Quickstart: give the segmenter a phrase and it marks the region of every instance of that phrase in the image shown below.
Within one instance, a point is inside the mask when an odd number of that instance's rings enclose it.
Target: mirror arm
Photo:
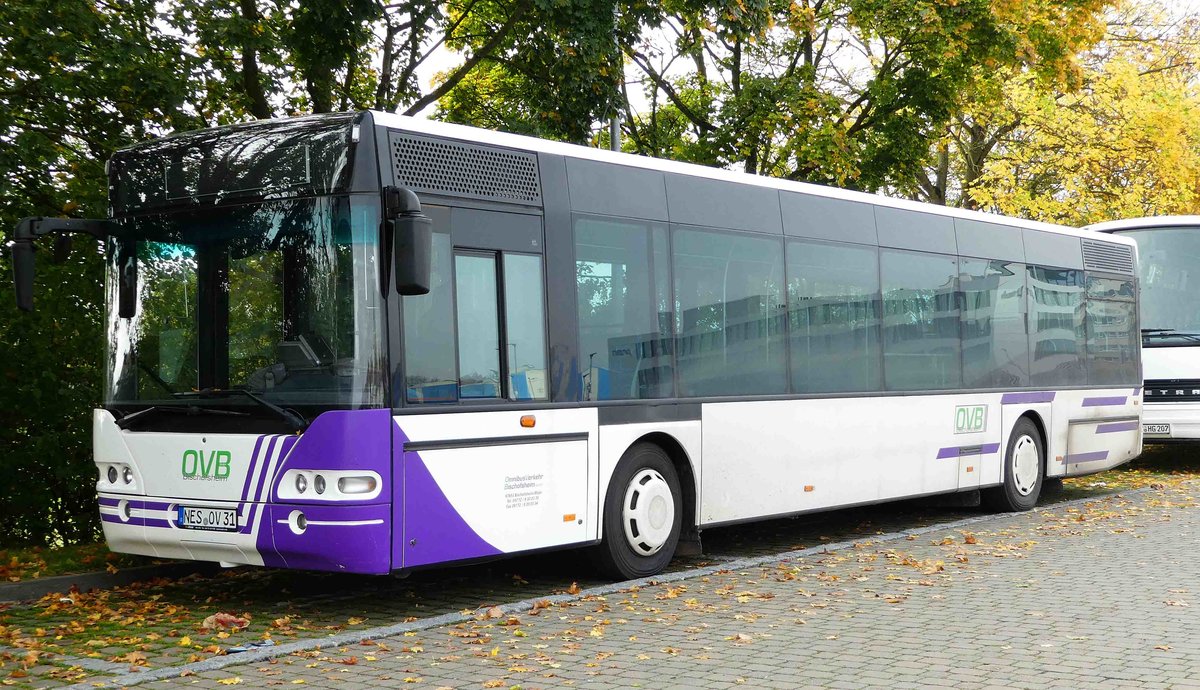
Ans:
[[[69,233],[87,234],[97,239],[102,240],[117,232],[118,224],[113,220],[56,218],[52,217],[27,217],[19,221],[15,229],[13,237],[15,241],[27,240],[31,241],[43,236],[54,233],[64,234]]]
[[[69,235],[76,233],[90,235],[100,241],[116,233],[119,227],[115,221],[109,220],[42,217],[25,217],[17,223],[12,236],[11,250],[13,258],[14,280],[18,309],[28,312],[33,310],[33,292],[35,265],[35,240],[51,234],[58,234],[55,256],[61,260],[69,250]]]

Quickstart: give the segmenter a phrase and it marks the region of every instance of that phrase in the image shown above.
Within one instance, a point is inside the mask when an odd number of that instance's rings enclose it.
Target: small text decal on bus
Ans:
[[[986,430],[987,410],[987,405],[972,405],[970,406],[956,406],[955,417],[955,434],[982,432]]]
[[[185,479],[200,479],[225,480],[229,478],[230,474],[231,455],[229,451],[223,450],[216,450],[210,451],[206,454],[203,450],[189,450],[184,451],[182,457],[182,474]]]

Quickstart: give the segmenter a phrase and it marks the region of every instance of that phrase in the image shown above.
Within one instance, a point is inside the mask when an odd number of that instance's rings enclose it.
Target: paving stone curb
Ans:
[[[594,596],[603,596],[642,587],[665,584],[843,550],[865,542],[875,544],[888,543],[983,523],[998,522],[1029,513],[1001,513],[976,516],[947,522],[772,554],[728,560],[711,565],[644,578],[591,587],[574,594],[559,594],[536,597],[497,606],[503,614],[517,614],[529,611],[543,602],[562,604]],[[477,612],[470,613],[454,612],[413,621],[342,633],[321,638],[306,639],[234,654],[214,657],[185,665],[155,668],[108,678],[95,678],[70,686],[68,690],[90,690],[97,687],[130,686],[178,677],[185,672],[195,674],[223,669],[231,666],[257,663],[296,653],[357,644],[364,641],[379,639],[475,620]],[[1032,514],[1100,501],[1135,496],[1158,490],[1153,486],[1070,500],[1034,508]]]

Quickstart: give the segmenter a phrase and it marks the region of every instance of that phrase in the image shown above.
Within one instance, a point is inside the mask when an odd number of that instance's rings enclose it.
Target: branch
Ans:
[[[531,9],[531,0],[523,0],[516,7],[505,23],[492,37],[487,43],[478,50],[436,89],[418,100],[405,111],[404,115],[414,115],[438,100],[461,82],[476,65],[491,54],[509,34],[518,22]]]
[[[669,99],[680,111],[687,118],[705,134],[716,129],[711,122],[697,113],[684,102],[672,85],[668,82],[650,66],[647,59],[640,53],[636,51],[629,51],[629,56],[651,79],[659,89],[667,95]]]

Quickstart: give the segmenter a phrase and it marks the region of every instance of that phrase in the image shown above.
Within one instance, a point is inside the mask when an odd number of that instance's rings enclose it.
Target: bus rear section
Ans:
[[[1144,390],[1143,427],[1145,442],[1150,443],[1200,442],[1200,299],[1200,216],[1162,216],[1115,221],[1093,225],[1089,229],[1131,239],[1137,243],[1139,258],[1139,292]]]

